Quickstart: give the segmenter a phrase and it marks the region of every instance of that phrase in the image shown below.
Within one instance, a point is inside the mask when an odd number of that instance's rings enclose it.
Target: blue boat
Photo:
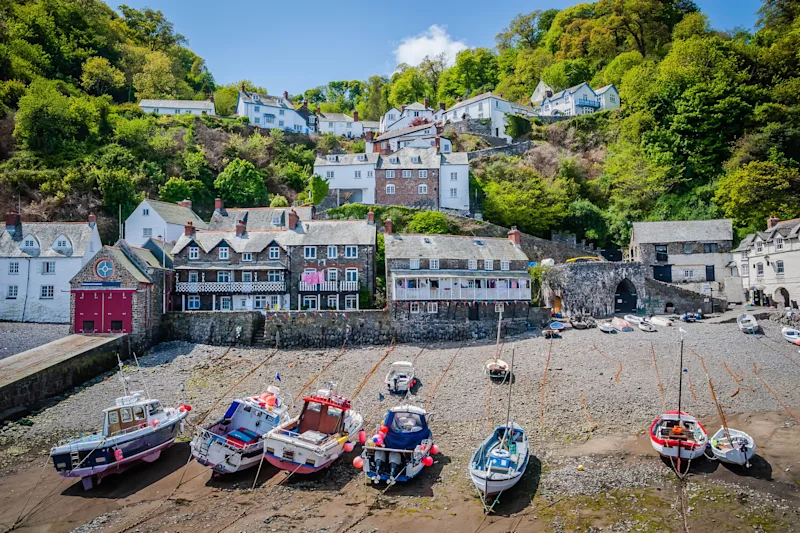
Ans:
[[[565,329],[565,325],[562,322],[554,321],[549,324],[548,328],[559,332]]]
[[[498,494],[513,487],[522,477],[529,463],[530,451],[528,439],[524,430],[516,423],[512,421],[504,425],[498,426],[495,430],[474,453],[469,465],[469,473],[475,487],[485,496]]]

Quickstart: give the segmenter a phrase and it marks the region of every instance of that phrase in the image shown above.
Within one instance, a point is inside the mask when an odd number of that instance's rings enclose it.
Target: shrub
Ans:
[[[243,207],[261,205],[267,199],[267,189],[261,174],[252,163],[237,158],[227,165],[214,182],[214,186],[219,192],[226,203]]]
[[[446,234],[450,233],[450,228],[447,216],[445,214],[435,211],[421,211],[414,216],[409,223],[407,229],[409,233],[430,234]]]
[[[275,195],[272,199],[270,203],[270,207],[276,208],[277,207],[288,207],[289,205],[288,201],[285,196],[279,195]]]

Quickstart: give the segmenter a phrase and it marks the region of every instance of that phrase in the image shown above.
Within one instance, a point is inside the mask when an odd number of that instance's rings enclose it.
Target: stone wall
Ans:
[[[485,157],[497,154],[512,155],[521,155],[527,152],[531,146],[531,140],[513,144],[469,152],[468,153],[468,159],[471,160],[483,157]]]
[[[695,312],[700,308],[705,315],[714,312],[724,312],[727,308],[727,301],[723,298],[713,297],[713,312],[711,298],[693,291],[680,288],[672,284],[663,283],[656,280],[647,279],[645,283],[647,295],[646,306],[648,314],[661,314],[669,312],[665,309],[669,306],[674,308],[673,312],[679,314],[686,312]]]
[[[639,309],[644,309],[647,301],[647,291],[645,281],[645,266],[639,263],[597,262],[558,264],[543,273],[542,295],[544,304],[549,307],[558,306],[557,302],[559,298],[561,311],[568,316],[581,314],[599,317],[614,316],[616,304],[615,297],[619,284],[626,279],[636,288]]]
[[[193,312],[172,312],[167,314],[164,321],[165,330],[170,340],[181,340],[197,343],[219,345],[229,345],[234,344],[251,345],[259,341],[265,316],[258,312],[233,312],[195,311]]]
[[[491,119],[465,119],[455,122],[449,122],[445,128],[445,133],[452,131],[461,134],[475,134],[488,136],[492,136],[492,130]]]

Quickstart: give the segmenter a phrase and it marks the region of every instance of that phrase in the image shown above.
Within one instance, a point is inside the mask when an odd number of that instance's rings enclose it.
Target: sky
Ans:
[[[276,95],[285,91],[296,94],[334,80],[365,80],[374,74],[389,75],[401,61],[416,65],[426,55],[447,52],[450,56],[467,47],[494,47],[494,38],[516,14],[552,8],[563,9],[579,0],[504,0],[496,2],[480,2],[473,0],[407,0],[401,4],[380,1],[371,3],[322,0],[306,0],[299,6],[289,3],[194,0],[118,0],[134,8],[150,7],[161,10],[188,41],[188,47],[205,59],[218,85],[248,79]],[[694,0],[709,17],[715,29],[730,29],[737,26],[753,28],[761,0]],[[111,0],[110,5],[117,8],[117,3]]]

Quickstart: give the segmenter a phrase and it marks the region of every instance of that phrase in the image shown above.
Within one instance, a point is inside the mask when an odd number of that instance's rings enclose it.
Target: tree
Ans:
[[[83,73],[81,77],[81,85],[86,91],[91,92],[97,95],[102,95],[112,89],[118,88],[124,85],[125,81],[124,74],[118,69],[112,66],[107,58],[99,57],[93,57],[86,60],[83,65]]]
[[[622,85],[622,78],[626,73],[642,63],[643,59],[641,55],[638,51],[631,51],[629,52],[624,52],[616,56],[602,71],[603,85],[607,85],[614,84],[619,90]]]
[[[308,180],[309,173],[304,167],[293,161],[288,161],[283,165],[275,168],[275,176],[280,177],[282,181],[295,190],[300,191],[304,189]]]
[[[703,13],[699,12],[687,13],[683,18],[673,29],[672,35],[674,40],[684,40],[694,36],[705,36],[710,30],[709,18]]]
[[[272,199],[270,203],[270,207],[274,208],[281,207],[288,207],[289,205],[288,201],[285,196],[279,195],[275,195]]]
[[[159,199],[166,202],[177,203],[188,198],[194,203],[201,203],[209,200],[209,192],[204,183],[199,180],[195,179],[186,180],[178,177],[170,177],[165,184],[159,187]]]
[[[324,179],[317,175],[314,175],[310,178],[307,190],[308,198],[313,205],[319,204],[326,197],[329,190],[329,184],[327,179]]]
[[[499,49],[515,47],[521,45],[531,49],[537,48],[550,27],[558,11],[557,9],[550,9],[545,11],[537,10],[527,14],[518,14],[513,18],[508,27],[504,28],[495,38]]]
[[[396,75],[397,77],[393,78],[389,96],[389,103],[398,108],[405,104],[413,103],[423,98],[429,91],[428,85],[425,78],[418,68],[409,67],[402,74]]]
[[[146,46],[153,51],[165,51],[174,46],[185,43],[184,36],[175,32],[173,24],[164,16],[162,12],[146,8],[142,10],[135,9],[123,4],[118,7],[122,13],[130,37],[136,42]]]
[[[389,109],[387,85],[388,80],[381,76],[372,76],[368,78],[366,90],[367,96],[365,107],[364,119],[376,121]]]
[[[450,231],[448,218],[445,214],[435,211],[421,211],[412,218],[407,227],[408,233],[427,234],[448,234]]]
[[[124,168],[116,169],[94,169],[93,173],[95,177],[104,207],[110,212],[117,212],[121,205],[123,218],[129,216],[144,197],[143,193],[137,191],[131,171]]]
[[[637,51],[644,57],[652,50],[669,40],[672,28],[665,19],[665,0],[601,0],[598,5],[598,11],[607,15],[606,23],[612,31],[628,37]]]
[[[564,229],[575,234],[580,238],[584,238],[601,246],[606,245],[609,234],[608,225],[603,211],[586,198],[579,198],[570,203],[567,215],[562,224]]]
[[[219,174],[214,182],[214,186],[219,192],[227,204],[244,207],[261,205],[267,198],[267,190],[262,175],[252,163],[236,158],[228,164],[224,170]]]
[[[217,87],[214,93],[216,113],[221,116],[230,116],[236,112],[236,106],[240,89],[243,85],[246,91],[262,94],[267,94],[267,89],[263,87],[255,85],[251,80],[241,80],[240,81]]]
[[[554,63],[542,71],[542,80],[557,91],[572,87],[591,78],[591,69],[586,59],[570,59]]]
[[[770,29],[780,30],[790,27],[795,20],[800,16],[800,5],[794,0],[762,0],[762,5],[758,12],[759,18],[757,23],[759,27]]]
[[[167,56],[160,52],[153,52],[148,54],[146,62],[141,71],[133,76],[133,84],[136,90],[136,97],[141,100],[147,98],[155,99],[164,98],[172,98],[176,96],[176,92],[177,80],[174,74],[171,62]]]

